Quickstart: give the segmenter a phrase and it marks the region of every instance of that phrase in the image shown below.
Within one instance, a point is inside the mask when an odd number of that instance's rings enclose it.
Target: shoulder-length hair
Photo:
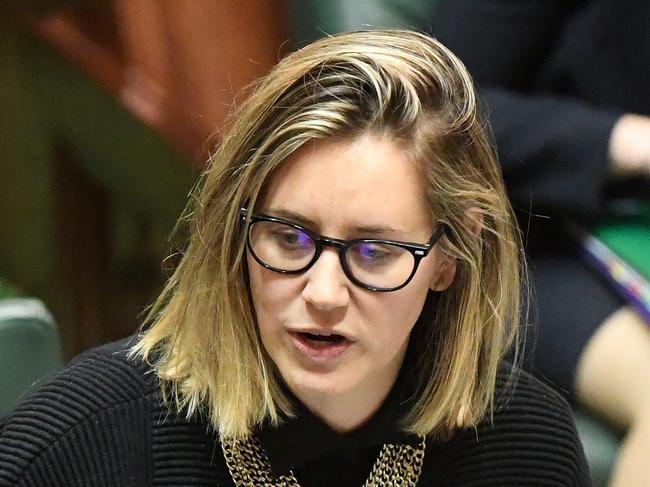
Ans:
[[[167,398],[186,415],[204,413],[223,438],[246,437],[261,422],[277,423],[285,415],[292,415],[292,406],[281,386],[279,375],[261,344],[253,310],[245,265],[245,238],[239,210],[244,206],[253,207],[270,176],[290,155],[311,140],[335,137],[353,138],[367,132],[396,142],[408,153],[421,176],[433,220],[449,229],[439,245],[458,264],[454,284],[439,297],[437,312],[426,322],[430,353],[418,358],[413,376],[419,377],[419,396],[402,420],[403,430],[424,435],[447,434],[455,428],[475,426],[493,406],[496,374],[502,358],[517,336],[522,277],[521,242],[485,122],[479,112],[472,80],[461,62],[439,42],[421,33],[393,30],[351,32],[322,39],[286,57],[258,83],[252,95],[233,115],[232,123],[197,186],[183,220],[189,221],[190,238],[179,264],[145,319],[146,328],[131,353],[152,362]]]

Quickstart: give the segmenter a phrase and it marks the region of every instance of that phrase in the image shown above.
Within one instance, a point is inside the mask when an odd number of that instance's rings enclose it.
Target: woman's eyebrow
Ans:
[[[304,216],[294,212],[290,210],[274,208],[270,208],[262,212],[263,213],[275,217],[285,219],[299,224],[312,229],[318,228],[316,222]]]
[[[375,226],[362,226],[354,227],[353,231],[363,234],[379,235],[388,234],[402,234],[403,232],[399,229],[394,228],[389,226],[381,225]]]
[[[311,229],[318,229],[319,225],[313,220],[303,215],[297,213],[290,210],[277,208],[269,208],[262,213],[292,221]],[[355,233],[367,235],[384,235],[389,234],[398,236],[404,233],[401,229],[395,228],[388,225],[362,225],[351,228],[351,230]]]

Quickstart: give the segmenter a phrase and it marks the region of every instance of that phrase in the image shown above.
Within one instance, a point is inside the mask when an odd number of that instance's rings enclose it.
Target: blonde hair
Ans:
[[[335,136],[352,138],[367,133],[388,137],[406,149],[422,174],[432,218],[450,230],[440,244],[444,252],[458,261],[454,284],[440,296],[437,311],[426,324],[427,353],[418,358],[414,375],[419,378],[419,396],[402,421],[403,430],[424,435],[437,435],[477,424],[493,406],[496,375],[503,356],[517,336],[522,268],[520,238],[484,122],[479,115],[472,81],[462,63],[445,47],[430,37],[410,31],[387,30],[347,33],[320,40],[286,57],[257,85],[253,94],[234,114],[232,123],[199,183],[184,219],[190,222],[190,240],[178,266],[144,321],[148,326],[131,352],[152,363],[168,399],[188,415],[203,412],[223,438],[244,437],[265,420],[275,424],[293,411],[272,363],[262,346],[255,321],[244,262],[245,244],[240,218],[241,206],[253,207],[273,171],[306,142]]]

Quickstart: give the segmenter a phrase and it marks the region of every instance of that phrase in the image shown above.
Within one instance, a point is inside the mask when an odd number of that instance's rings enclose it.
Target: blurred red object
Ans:
[[[283,0],[113,0],[84,7],[82,3],[50,10],[32,23],[37,33],[70,61],[94,78],[103,88],[116,97],[136,116],[157,130],[201,166],[205,160],[207,140],[221,131],[235,98],[253,81],[268,71],[285,54],[288,37]]]

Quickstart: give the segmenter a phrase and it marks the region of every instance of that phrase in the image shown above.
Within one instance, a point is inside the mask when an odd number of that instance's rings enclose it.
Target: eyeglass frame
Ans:
[[[258,264],[267,269],[281,274],[292,275],[304,273],[314,265],[322,253],[324,247],[328,246],[337,249],[341,266],[347,278],[356,285],[364,289],[377,292],[392,292],[403,288],[408,285],[416,273],[422,259],[428,255],[438,241],[447,233],[445,224],[440,224],[426,244],[371,238],[365,238],[346,240],[320,235],[297,223],[268,215],[262,214],[251,214],[249,223],[246,228],[246,241],[247,247]],[[359,243],[375,243],[392,245],[407,250],[412,254],[414,261],[413,270],[404,283],[399,286],[391,288],[385,288],[370,286],[358,280],[354,275],[345,257],[349,248]],[[253,224],[262,221],[284,224],[303,232],[312,239],[315,245],[314,257],[303,267],[296,270],[287,270],[274,267],[265,262],[255,253],[251,240],[251,230]],[[248,214],[248,209],[244,207],[240,209],[240,217],[242,221],[246,221]]]

